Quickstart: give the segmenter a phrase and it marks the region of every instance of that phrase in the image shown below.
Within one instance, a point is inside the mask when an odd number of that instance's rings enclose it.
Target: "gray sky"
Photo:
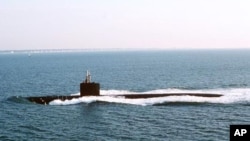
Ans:
[[[161,49],[192,49],[196,48],[200,49],[207,48],[250,48],[250,0],[0,0],[0,50],[42,49],[110,49],[114,48],[129,49],[133,48],[142,49],[148,48]]]

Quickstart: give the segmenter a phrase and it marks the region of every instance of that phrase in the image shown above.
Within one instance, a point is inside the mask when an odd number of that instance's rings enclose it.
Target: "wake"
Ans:
[[[86,103],[103,102],[112,103],[129,104],[146,106],[147,105],[157,105],[165,103],[216,103],[220,104],[241,103],[250,103],[250,88],[233,88],[231,89],[216,89],[196,90],[192,90],[170,89],[161,89],[144,92],[134,92],[123,90],[101,90],[100,93],[103,96],[89,96],[77,98],[70,100],[64,100],[66,101],[59,100],[55,100],[50,102],[49,104],[52,105],[69,105],[82,103]],[[224,95],[220,97],[215,97],[211,98],[207,97],[187,96],[171,96],[163,97],[140,99],[127,99],[123,97],[115,97],[115,95],[132,94],[150,94],[152,93],[156,94],[171,93],[209,93],[220,94]],[[80,93],[76,93],[78,94],[71,94],[74,95],[80,95]]]

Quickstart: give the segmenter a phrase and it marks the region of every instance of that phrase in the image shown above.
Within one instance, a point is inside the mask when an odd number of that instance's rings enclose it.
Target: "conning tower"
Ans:
[[[100,94],[100,85],[99,83],[91,82],[91,76],[89,71],[87,71],[86,78],[84,82],[80,83],[80,95],[83,96],[99,96]]]

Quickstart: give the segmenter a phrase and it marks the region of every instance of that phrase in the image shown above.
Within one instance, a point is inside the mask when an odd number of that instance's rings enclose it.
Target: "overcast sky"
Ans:
[[[250,48],[250,0],[0,0],[0,50],[44,49],[110,49],[114,48],[129,49],[133,48],[142,49],[148,48],[163,49],[184,49],[225,48]]]

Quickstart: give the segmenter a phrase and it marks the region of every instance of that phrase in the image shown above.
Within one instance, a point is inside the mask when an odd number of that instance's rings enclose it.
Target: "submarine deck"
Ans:
[[[106,96],[119,97],[123,97],[129,99],[133,99],[148,98],[152,98],[172,96],[189,96],[206,97],[212,98],[215,97],[219,97],[224,96],[220,94],[216,94],[200,93],[166,93],[164,94],[134,94],[116,95],[99,95],[102,96]],[[27,101],[28,99],[31,103],[32,102],[39,104],[45,104],[45,105],[50,103],[51,101],[59,99],[58,100],[66,101],[64,100],[70,100],[76,98],[85,97],[87,96],[82,96],[78,95],[80,96],[49,96],[31,97],[27,97]]]

